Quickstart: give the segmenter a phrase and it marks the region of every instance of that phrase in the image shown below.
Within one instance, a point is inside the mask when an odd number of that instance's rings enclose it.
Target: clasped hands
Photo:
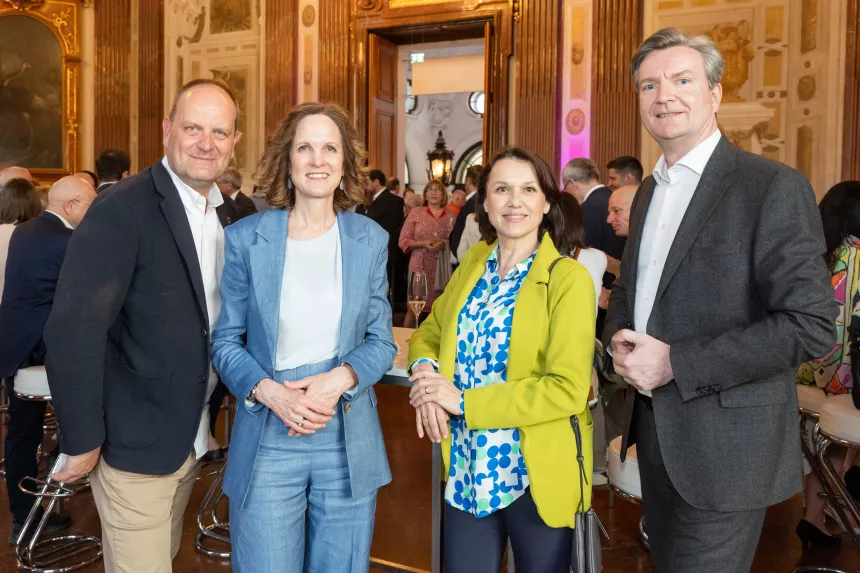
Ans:
[[[288,435],[292,437],[312,434],[325,427],[335,413],[334,407],[344,393],[356,384],[349,369],[341,365],[328,372],[307,377],[297,381],[280,384],[269,378],[262,380],[257,391],[257,400],[272,411],[290,430]]]
[[[423,438],[425,433],[433,443],[438,443],[448,435],[448,421],[449,415],[459,416],[463,413],[460,408],[461,392],[446,378],[441,374],[437,373],[431,363],[421,363],[413,368],[410,380],[413,384],[410,394],[410,404],[416,408],[416,425],[419,438]]]
[[[670,361],[670,346],[646,334],[637,332],[627,329],[622,329],[615,333],[611,340],[612,358],[615,372],[622,376],[630,385],[639,390],[648,391],[661,387],[675,378]]]

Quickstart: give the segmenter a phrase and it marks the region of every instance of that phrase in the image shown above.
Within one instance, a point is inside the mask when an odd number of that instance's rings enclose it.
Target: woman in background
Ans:
[[[408,272],[422,271],[426,274],[427,288],[427,299],[423,312],[430,313],[433,303],[445,287],[437,288],[437,270],[438,258],[445,250],[445,246],[453,226],[454,219],[446,208],[447,202],[447,192],[441,181],[433,179],[424,187],[425,208],[412,208],[402,227],[398,244],[404,253],[410,253]],[[407,311],[404,327],[415,327],[415,315]]]
[[[25,222],[36,217],[44,210],[39,196],[32,182],[22,178],[10,179],[0,191],[0,300],[2,300],[2,295],[5,279],[5,270],[11,236],[17,225]]]

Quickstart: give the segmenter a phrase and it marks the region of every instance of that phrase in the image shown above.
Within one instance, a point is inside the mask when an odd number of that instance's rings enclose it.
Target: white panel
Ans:
[[[467,92],[484,91],[484,54],[480,55],[461,56],[427,59],[422,63],[412,64],[412,87],[413,95],[422,95]]]

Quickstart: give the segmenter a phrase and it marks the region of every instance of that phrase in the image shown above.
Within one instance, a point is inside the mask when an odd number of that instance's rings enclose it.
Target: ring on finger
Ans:
[[[424,392],[426,393],[424,394],[430,394],[432,389],[431,387],[426,387]]]
[[[303,428],[306,421],[303,417],[297,424],[298,424],[298,426]]]

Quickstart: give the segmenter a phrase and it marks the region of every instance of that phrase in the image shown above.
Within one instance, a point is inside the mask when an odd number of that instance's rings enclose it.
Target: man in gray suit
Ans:
[[[801,465],[794,369],[804,361],[826,354],[834,345],[836,307],[822,255],[826,248],[814,195],[807,180],[792,168],[740,150],[719,134],[716,118],[721,98],[722,57],[711,39],[665,28],[644,41],[631,60],[643,124],[664,151],[651,176],[645,179],[635,198],[619,280],[613,288],[603,341],[610,348],[615,370],[629,382],[622,450],[637,443],[645,515],[656,573],[727,573],[749,571],[767,507],[801,491]]]

